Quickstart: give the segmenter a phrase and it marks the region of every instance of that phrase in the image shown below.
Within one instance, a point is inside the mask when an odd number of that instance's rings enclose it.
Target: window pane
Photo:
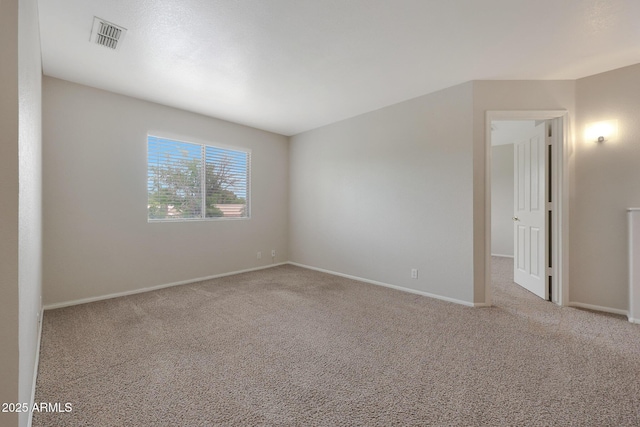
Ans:
[[[248,217],[247,203],[248,163],[249,156],[246,152],[224,149],[207,145],[206,150],[206,217]]]
[[[202,149],[199,145],[148,136],[148,219],[189,219],[202,217],[202,193],[201,189]]]

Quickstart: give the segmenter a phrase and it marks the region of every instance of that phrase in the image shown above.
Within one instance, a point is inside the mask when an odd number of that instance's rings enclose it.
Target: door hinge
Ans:
[[[553,277],[554,275],[553,268],[551,267],[547,267],[547,276]]]

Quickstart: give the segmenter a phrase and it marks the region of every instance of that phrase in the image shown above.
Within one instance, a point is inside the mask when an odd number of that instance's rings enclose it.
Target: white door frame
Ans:
[[[553,302],[561,306],[569,305],[569,271],[568,267],[569,253],[569,164],[569,125],[568,110],[515,110],[513,111],[487,111],[485,123],[485,258],[485,272],[484,289],[485,301],[483,305],[492,306],[491,235],[491,163],[492,159],[491,130],[491,122],[497,120],[540,120],[561,119],[560,129],[552,129],[556,134],[561,131],[561,143],[552,145],[552,161],[550,167],[552,181],[551,188],[554,205],[552,212],[552,218],[550,250],[552,251],[553,279],[554,283],[551,297]]]

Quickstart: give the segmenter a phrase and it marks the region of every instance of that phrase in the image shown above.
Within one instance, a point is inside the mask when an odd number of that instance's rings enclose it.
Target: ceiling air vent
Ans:
[[[90,40],[95,43],[115,50],[119,47],[127,30],[124,28],[111,23],[95,16]]]

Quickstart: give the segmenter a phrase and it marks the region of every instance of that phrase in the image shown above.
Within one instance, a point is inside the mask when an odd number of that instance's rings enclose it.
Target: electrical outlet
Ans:
[[[257,258],[259,261],[262,257],[262,254],[259,250],[259,252],[257,252]]]
[[[411,269],[411,278],[413,279],[417,279],[418,277],[418,269]]]
[[[275,257],[276,255],[276,250],[274,249],[272,249],[271,254],[272,257]]]

